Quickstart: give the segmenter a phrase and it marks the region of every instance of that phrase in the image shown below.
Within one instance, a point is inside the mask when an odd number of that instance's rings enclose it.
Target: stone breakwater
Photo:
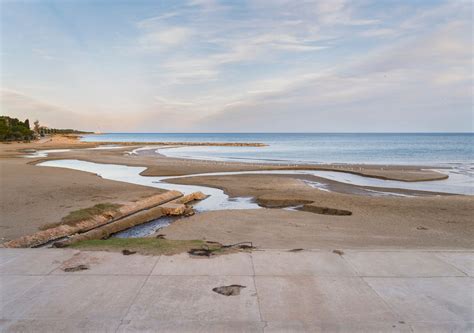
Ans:
[[[269,145],[263,143],[245,142],[111,142],[105,141],[103,142],[99,141],[97,142],[87,142],[87,144],[92,145],[102,145],[119,144],[122,146],[150,145],[163,146],[220,146],[241,147],[265,147]]]

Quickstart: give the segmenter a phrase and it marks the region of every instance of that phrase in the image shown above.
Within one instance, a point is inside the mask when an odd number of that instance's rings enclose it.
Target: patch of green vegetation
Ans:
[[[29,120],[21,121],[19,119],[6,116],[0,116],[0,141],[28,141],[34,139],[34,132],[30,128]]]
[[[98,216],[106,214],[110,214],[116,212],[122,205],[118,204],[106,203],[100,203],[88,208],[76,210],[71,212],[66,216],[62,218],[60,222],[48,224],[41,227],[40,229],[44,230],[66,224],[72,226],[82,221]]]
[[[107,251],[120,252],[124,250],[135,251],[138,253],[148,255],[172,255],[190,251],[191,249],[208,248],[212,250],[221,251],[222,245],[218,243],[210,243],[200,240],[173,240],[153,238],[111,238],[104,240],[88,240],[75,243],[68,247],[84,250],[92,250]]]

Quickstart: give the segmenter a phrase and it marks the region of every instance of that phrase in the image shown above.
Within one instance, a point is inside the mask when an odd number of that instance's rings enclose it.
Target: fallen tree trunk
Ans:
[[[54,243],[54,247],[64,247],[80,241],[98,239],[104,239],[115,233],[131,228],[135,226],[155,220],[163,216],[170,215],[176,216],[185,214],[187,211],[185,204],[197,200],[201,200],[207,197],[207,196],[200,192],[196,192],[163,204],[120,219],[94,229],[80,234],[74,235],[66,240]]]
[[[104,239],[115,233],[119,232],[144,223],[150,222],[165,215],[161,206],[157,206],[144,211],[139,212],[130,216],[125,217],[117,221],[113,222],[83,233],[71,236],[69,239],[63,241],[55,242],[54,247],[64,247],[79,241],[98,239]]]
[[[169,191],[167,192],[151,196],[133,203],[122,206],[118,210],[105,213],[98,216],[78,222],[73,225],[69,225],[65,224],[16,239],[2,244],[3,247],[12,248],[25,248],[38,246],[44,244],[53,240],[79,233],[82,233],[109,223],[112,221],[126,217],[141,211],[147,209],[163,204],[182,197],[182,193],[177,191]]]
[[[193,193],[186,195],[172,201],[170,202],[173,203],[182,204],[186,204],[190,202],[198,200],[202,200],[208,197],[207,195],[201,192],[193,192]]]

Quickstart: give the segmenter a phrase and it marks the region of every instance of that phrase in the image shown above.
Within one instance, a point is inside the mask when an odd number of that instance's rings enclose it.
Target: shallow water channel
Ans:
[[[78,170],[93,173],[105,179],[113,180],[168,190],[177,190],[185,194],[199,191],[208,194],[208,198],[195,204],[194,208],[196,212],[233,209],[261,209],[254,201],[252,197],[239,197],[231,198],[220,189],[206,186],[175,184],[167,183],[166,180],[171,179],[208,176],[221,176],[251,174],[305,175],[310,175],[330,180],[354,185],[386,188],[403,189],[458,194],[472,194],[472,180],[468,177],[454,173],[446,180],[410,183],[406,182],[376,179],[342,172],[332,171],[300,170],[243,171],[239,172],[222,172],[195,174],[180,176],[174,176],[152,177],[139,175],[147,168],[120,165],[95,163],[78,160],[55,160],[43,162],[37,165],[44,167],[57,167]],[[150,234],[172,222],[176,218],[166,217],[124,231],[115,235],[117,237],[142,237]],[[326,184],[314,181],[304,181],[310,186],[328,191]],[[382,191],[371,191],[378,195],[387,195],[387,192]]]

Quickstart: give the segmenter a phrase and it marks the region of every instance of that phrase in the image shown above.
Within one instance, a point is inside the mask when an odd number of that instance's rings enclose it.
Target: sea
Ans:
[[[107,133],[101,134],[84,135],[82,141],[97,141],[115,143],[134,142],[253,142],[266,144],[266,147],[228,147],[200,146],[164,149],[159,152],[172,157],[213,160],[287,164],[300,163],[321,164],[332,163],[396,165],[417,165],[453,167],[468,173],[474,173],[474,133]]]

